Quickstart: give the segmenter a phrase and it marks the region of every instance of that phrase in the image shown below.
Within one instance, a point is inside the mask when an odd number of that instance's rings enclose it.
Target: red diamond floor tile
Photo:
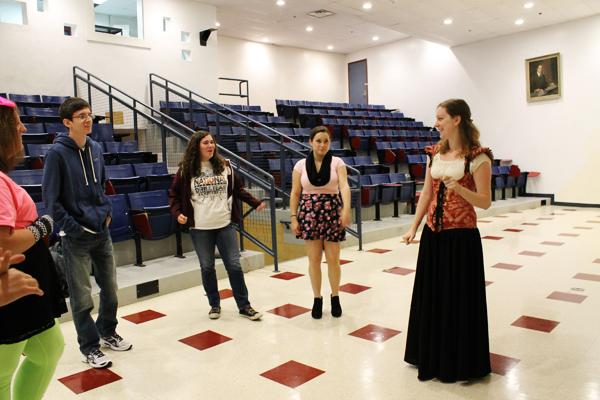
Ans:
[[[136,324],[140,324],[146,322],[166,316],[165,314],[151,310],[146,310],[140,312],[121,317],[122,318]]]
[[[559,236],[568,237],[576,237],[580,236],[579,234],[569,233],[560,233]]]
[[[190,346],[202,351],[226,342],[233,339],[210,330],[208,330],[201,333],[181,339],[179,341]]]
[[[271,276],[273,278],[285,280],[290,280],[304,276],[304,274],[297,273],[291,272],[287,271],[289,272],[284,272],[276,274]]]
[[[370,324],[348,334],[351,336],[354,336],[360,338],[378,343],[381,343],[401,333],[401,331],[396,330],[379,326],[372,324]]]
[[[506,228],[508,229],[504,229],[504,231],[509,232],[514,232],[519,233],[517,232],[521,232],[524,230],[513,228]]]
[[[548,241],[544,241],[539,244],[553,246],[561,246],[565,243],[564,242]]]
[[[311,311],[310,309],[292,304],[286,304],[267,311],[268,312],[280,316],[290,319]]]
[[[576,279],[592,281],[600,282],[600,275],[596,274],[580,273],[578,273],[572,278]]]
[[[227,288],[228,289],[223,289],[219,291],[219,295],[221,300],[227,299],[233,297],[233,293],[231,289]]]
[[[492,372],[496,374],[504,376],[521,361],[518,359],[493,353],[490,353],[490,360]]]
[[[339,289],[340,291],[352,294],[357,294],[367,290],[371,288],[370,287],[351,283],[350,283],[349,283],[342,285]]]
[[[592,227],[580,226],[575,226],[574,229],[585,230],[590,230],[594,229]]]
[[[515,321],[510,325],[517,327],[549,333],[560,324],[558,321],[549,320],[535,317],[527,316],[522,316]]]
[[[567,302],[578,303],[582,303],[587,297],[587,296],[570,293],[556,291],[547,296],[548,299],[558,300]]]
[[[340,259],[340,265],[348,264],[349,263],[353,262],[353,260],[348,260]],[[326,264],[326,261],[323,261],[323,264]]]
[[[592,262],[594,263],[596,263],[600,264],[600,258],[596,259]]]
[[[388,249],[373,248],[375,249],[372,249],[366,251],[368,252],[380,254],[386,253],[392,251]]]
[[[530,256],[540,257],[544,255],[545,254],[544,252],[528,251],[523,251],[519,253],[519,255]]]
[[[497,215],[492,217],[496,218],[508,218],[508,216],[506,215]]]
[[[504,269],[511,270],[516,270],[522,267],[522,265],[513,264],[505,263],[498,263],[494,265],[493,264],[492,268]]]
[[[295,388],[317,377],[326,372],[307,365],[291,360],[283,364],[259,375],[291,388]]]
[[[487,235],[489,236],[483,236],[482,239],[494,240],[498,241],[496,240],[502,240],[503,238],[504,237],[494,236]]]
[[[93,368],[68,376],[58,379],[58,380],[66,386],[77,395],[122,379],[122,377],[113,372],[109,369],[98,369]]]
[[[412,269],[410,269],[399,267],[393,267],[388,269],[382,270],[385,272],[401,275],[408,275],[416,271]]]
[[[575,209],[563,209],[563,211],[571,211],[569,212],[578,211]]]
[[[481,223],[490,223],[493,221],[485,220],[479,220],[476,222]]]
[[[600,221],[596,220],[587,220],[586,223],[589,223],[600,224]]]
[[[520,224],[522,225],[531,226],[536,226],[540,224],[536,223],[525,222],[525,223]]]

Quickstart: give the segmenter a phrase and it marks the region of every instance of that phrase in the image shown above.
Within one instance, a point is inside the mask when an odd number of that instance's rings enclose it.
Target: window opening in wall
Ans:
[[[190,41],[190,33],[188,32],[182,31],[181,34],[181,42],[185,43],[189,43]]]
[[[181,51],[181,57],[183,61],[190,61],[192,60],[191,55],[191,51],[189,50],[185,50],[185,49]]]
[[[92,0],[94,9],[95,21],[95,31],[103,33],[128,37],[143,38],[143,0]]]
[[[5,23],[21,25],[27,25],[27,6],[25,2],[12,0],[0,0],[0,23]]]

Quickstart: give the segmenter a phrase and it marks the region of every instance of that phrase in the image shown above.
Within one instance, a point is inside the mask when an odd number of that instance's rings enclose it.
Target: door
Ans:
[[[367,66],[367,59],[357,61],[348,64],[349,97],[349,103],[362,104],[368,104],[368,89]]]

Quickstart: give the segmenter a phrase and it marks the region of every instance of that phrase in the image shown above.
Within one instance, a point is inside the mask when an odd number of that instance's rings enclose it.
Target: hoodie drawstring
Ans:
[[[92,156],[91,149],[88,145],[88,151],[90,163],[92,171],[94,182],[95,183],[97,183],[98,182],[95,174],[95,170]]]
[[[86,186],[89,186],[89,183],[87,178],[87,174],[85,168],[81,150],[79,150],[78,153],[79,154],[82,168],[85,180]]]

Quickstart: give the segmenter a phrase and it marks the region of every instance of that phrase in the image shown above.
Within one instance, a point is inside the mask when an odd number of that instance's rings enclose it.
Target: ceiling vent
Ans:
[[[317,18],[322,18],[329,17],[335,15],[335,13],[324,9],[321,9],[317,10],[307,13],[307,15]]]

